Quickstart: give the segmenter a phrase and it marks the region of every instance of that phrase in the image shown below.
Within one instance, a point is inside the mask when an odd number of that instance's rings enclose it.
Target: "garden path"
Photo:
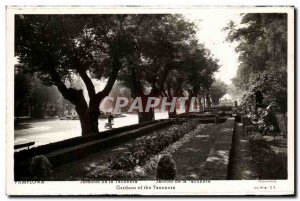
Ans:
[[[206,124],[203,129],[202,132],[194,136],[194,138],[184,145],[178,150],[174,153],[172,155],[175,162],[176,163],[177,173],[176,179],[182,180],[189,179],[199,179],[206,160],[209,154],[211,147],[215,141],[215,138],[217,134],[217,127],[213,124]]]
[[[199,134],[195,135],[190,141],[185,144],[173,154],[173,158],[176,164],[177,170],[177,174],[176,179],[219,179],[226,179],[229,160],[229,155],[231,147],[232,141],[233,129],[234,123],[234,119],[229,118],[225,123],[217,124],[206,124]]]

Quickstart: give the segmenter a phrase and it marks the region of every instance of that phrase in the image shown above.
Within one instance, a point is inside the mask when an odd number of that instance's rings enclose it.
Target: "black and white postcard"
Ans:
[[[262,7],[248,6],[240,7],[221,7],[111,6],[104,7],[90,6],[35,6],[8,6],[6,10],[7,56],[7,121],[6,186],[8,195],[134,195],[161,196],[278,195],[295,195],[295,185],[294,81],[294,6]]]

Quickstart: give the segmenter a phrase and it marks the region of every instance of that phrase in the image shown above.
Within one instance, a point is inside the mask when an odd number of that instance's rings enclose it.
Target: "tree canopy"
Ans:
[[[99,106],[104,97],[108,95],[116,80],[119,72],[122,67],[122,61],[126,54],[130,54],[134,44],[132,34],[132,20],[136,15],[16,15],[15,20],[16,25],[15,36],[15,53],[19,61],[18,68],[22,69],[24,73],[35,74],[45,85],[55,85],[64,97],[75,105],[76,110],[80,117],[83,133],[87,134],[98,132],[98,126]],[[84,83],[89,95],[89,103],[86,103],[81,89],[77,89],[66,86],[66,81],[72,79],[75,75],[80,77]],[[108,79],[105,87],[102,91],[96,92],[93,84],[91,78],[100,79]]]
[[[248,14],[244,14],[239,26],[232,22],[224,29],[229,31],[228,34],[227,40],[232,42],[238,40],[239,44],[235,50],[240,54],[239,59],[241,63],[238,69],[236,78],[232,81],[237,85],[246,89],[250,86],[248,84],[251,74],[257,74],[266,71],[286,71],[287,63],[287,15],[278,13],[277,14],[269,13],[252,13]]]
[[[181,15],[162,14],[152,15],[120,14],[116,15],[15,15],[15,55],[19,61],[17,68],[26,74],[35,76],[44,84],[50,86],[55,85],[64,98],[73,104],[80,118],[83,134],[98,133],[98,118],[100,114],[99,106],[101,101],[110,93],[117,79],[131,90],[131,97],[141,96],[144,104],[148,96],[168,96],[166,91],[170,89],[187,93],[191,96],[200,93],[201,89],[208,89],[213,81],[213,75],[219,67],[216,60],[212,58],[208,50],[195,39],[196,28],[194,24],[188,21]],[[101,80],[106,80],[106,85],[103,90],[97,92],[92,79]],[[144,111],[140,115],[140,122],[148,120],[154,117],[153,112],[143,117]],[[83,82],[79,86],[67,84],[78,78]],[[87,102],[82,92],[85,87],[89,97]],[[174,83],[182,83],[181,89]]]
[[[232,22],[231,21],[225,29],[228,33],[227,40],[231,42],[236,41],[239,43],[236,50],[239,54],[240,65],[239,65],[236,77],[232,80],[234,85],[238,89],[234,91],[242,90],[246,91],[245,95],[243,99],[249,101],[254,91],[264,87],[263,92],[265,96],[274,96],[273,99],[276,99],[275,95],[280,93],[278,92],[286,91],[287,85],[286,78],[280,81],[276,84],[277,88],[273,90],[267,91],[266,88],[275,87],[270,84],[272,84],[276,73],[279,77],[283,77],[280,75],[286,75],[287,65],[287,14],[281,13],[249,13],[242,15],[242,19],[239,25]],[[266,99],[266,104],[270,103],[270,99]],[[281,108],[285,108],[282,104]],[[286,102],[281,100],[281,103]],[[265,80],[259,80],[261,79],[267,79]]]
[[[219,79],[217,80],[211,85],[210,90],[209,90],[212,102],[214,105],[218,105],[221,98],[227,93],[228,87],[224,82]]]

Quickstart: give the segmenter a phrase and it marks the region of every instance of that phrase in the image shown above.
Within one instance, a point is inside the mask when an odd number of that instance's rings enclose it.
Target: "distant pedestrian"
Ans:
[[[109,125],[113,125],[113,121],[114,117],[113,117],[112,113],[109,113],[108,117],[108,121]]]

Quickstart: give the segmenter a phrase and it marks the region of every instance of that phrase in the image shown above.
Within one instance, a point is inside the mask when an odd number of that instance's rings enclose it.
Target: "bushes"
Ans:
[[[51,172],[51,164],[47,158],[46,156],[42,155],[38,155],[33,157],[30,163],[30,171],[35,178],[39,179],[43,179],[49,176],[50,176]]]
[[[275,179],[287,179],[287,154],[285,153],[275,153],[275,159],[273,164],[272,165],[273,169],[272,167],[269,171],[270,175],[275,175]]]
[[[150,136],[145,136],[137,139],[132,145],[128,147],[128,151],[119,156],[105,164],[96,168],[92,171],[87,174],[87,178],[98,179],[136,179],[147,178],[150,170],[150,174],[154,173],[157,168],[157,175],[159,179],[166,179],[175,177],[176,173],[176,168],[174,160],[168,156],[162,157],[159,165],[157,165],[159,162],[158,154],[165,150],[166,148],[184,136],[185,134],[190,132],[195,129],[198,125],[199,120],[193,119],[178,125],[174,125],[167,129],[159,132],[155,132]]]
[[[163,155],[160,159],[157,166],[156,173],[156,178],[159,180],[174,180],[176,175],[176,167],[175,162],[172,157],[171,155]]]
[[[261,134],[256,133],[254,134],[249,137],[249,141],[251,149],[251,150],[255,155],[259,154],[256,152],[260,152],[261,149],[271,149],[271,148],[268,144],[266,140],[264,140]]]
[[[118,156],[112,164],[111,162],[110,168],[116,170],[124,170],[128,171],[132,170],[135,166],[136,162],[135,160],[136,160],[130,152],[127,152],[122,155],[123,156]]]
[[[118,157],[110,163],[109,167],[113,170],[124,170],[128,171],[132,170],[137,166],[143,166],[149,160],[151,156],[155,155],[162,151],[168,146],[178,140],[184,135],[194,129],[198,126],[197,120],[192,120],[181,125],[177,125],[170,127],[167,131],[160,133],[155,133],[151,136],[145,136],[138,139],[136,141],[132,146],[128,147],[128,152],[125,153]]]
[[[258,172],[260,180],[261,179],[287,179],[287,157],[286,153],[275,153],[269,145],[266,140],[263,139],[261,135],[257,134],[250,137],[249,140],[251,150],[253,159],[257,167]]]

